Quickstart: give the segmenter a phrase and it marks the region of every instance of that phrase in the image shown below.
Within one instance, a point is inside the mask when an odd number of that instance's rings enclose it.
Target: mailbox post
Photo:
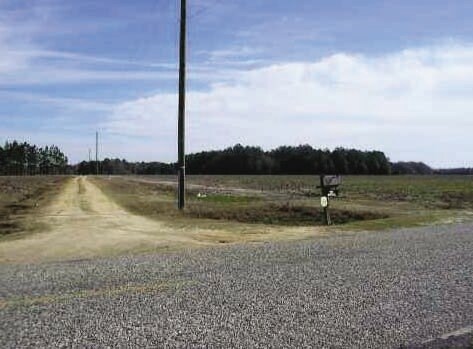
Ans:
[[[331,225],[332,223],[329,210],[330,204],[330,198],[338,196],[338,187],[341,183],[341,176],[330,176],[320,175],[320,184],[317,188],[321,188],[321,205],[323,209],[324,217],[324,223],[327,225]]]

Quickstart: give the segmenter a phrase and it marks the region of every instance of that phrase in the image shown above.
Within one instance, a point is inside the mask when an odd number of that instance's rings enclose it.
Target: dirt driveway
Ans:
[[[162,223],[129,213],[105,196],[97,186],[92,183],[85,177],[77,177],[70,180],[65,186],[62,192],[50,206],[45,208],[40,214],[32,218],[48,227],[47,231],[26,236],[21,239],[5,241],[0,244],[0,261],[7,262],[32,262],[42,260],[52,260],[70,258],[88,258],[104,254],[117,254],[131,250],[148,249],[164,247],[176,244],[197,243],[189,237],[179,234]]]
[[[323,229],[312,227],[281,227],[253,224],[228,223],[224,225],[209,219],[206,224],[202,219],[183,218],[178,222],[160,221],[128,212],[104,194],[100,188],[85,176],[72,178],[65,184],[60,193],[50,205],[36,213],[22,218],[41,228],[37,233],[26,232],[18,234],[16,238],[11,238],[0,242],[0,263],[31,263],[49,261],[84,259],[133,253],[152,252],[180,249],[184,247],[194,247],[246,242],[253,242],[283,240],[298,240],[326,234]]]

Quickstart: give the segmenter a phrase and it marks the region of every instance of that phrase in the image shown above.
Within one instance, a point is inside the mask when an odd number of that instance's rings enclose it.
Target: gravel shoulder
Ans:
[[[81,348],[177,347],[260,348],[274,347],[363,348],[397,348],[435,339],[473,324],[473,223],[458,225],[440,226],[321,238],[309,241],[236,245],[216,248],[192,249],[174,253],[31,265],[0,265],[0,272],[0,348],[66,347]]]

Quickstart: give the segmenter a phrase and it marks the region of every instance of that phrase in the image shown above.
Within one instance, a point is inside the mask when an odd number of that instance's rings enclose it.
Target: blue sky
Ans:
[[[401,0],[394,1],[238,0],[189,0],[188,151],[221,148],[237,143],[259,145],[266,149],[280,145],[308,143],[316,147],[340,146],[383,150],[393,160],[422,160],[436,167],[473,166],[473,117],[473,1]],[[94,147],[94,132],[98,129],[102,135],[101,156],[126,158],[130,160],[175,161],[176,153],[178,0],[139,0],[131,1],[1,0],[0,8],[0,142],[10,139],[26,140],[40,144],[56,143],[76,162],[86,158],[90,147]]]

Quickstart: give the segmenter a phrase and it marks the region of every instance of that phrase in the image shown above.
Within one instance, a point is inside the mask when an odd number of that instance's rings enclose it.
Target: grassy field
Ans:
[[[231,187],[223,185],[218,189],[214,187],[209,187],[205,182],[190,185],[187,194],[188,201],[186,209],[183,213],[176,210],[175,195],[175,187],[166,179],[163,184],[158,177],[154,183],[134,181],[129,178],[115,178],[107,180],[96,178],[95,183],[104,190],[107,195],[111,197],[122,206],[134,213],[153,217],[171,222],[181,221],[185,219],[205,219],[254,224],[264,224],[286,226],[306,226],[321,225],[323,221],[322,213],[318,206],[318,201],[313,198],[308,199],[302,195],[296,195],[284,193],[260,192],[254,191],[249,188],[237,188],[232,191]],[[343,224],[354,221],[371,219],[386,218],[386,214],[360,209],[355,211],[334,207],[331,214],[333,221],[337,224]],[[199,192],[205,195],[199,197]]]
[[[139,176],[113,178],[107,180],[97,179],[97,184],[109,195],[126,208],[134,212],[163,219],[173,219],[185,217],[218,219],[246,223],[255,223],[302,226],[317,225],[323,223],[319,205],[318,177],[314,176],[188,176],[188,204],[185,213],[179,214],[175,209],[175,176]],[[374,229],[404,226],[413,226],[441,222],[457,221],[470,218],[473,210],[473,177],[465,176],[346,176],[343,180],[341,197],[332,201],[332,217],[335,224],[350,228],[363,229]],[[198,198],[198,193],[206,194],[205,198]]]
[[[346,195],[353,196],[368,196],[378,199],[386,197],[399,201],[423,201],[427,199],[432,203],[436,203],[445,208],[444,199],[448,201],[457,201],[463,207],[473,207],[473,176],[465,176],[455,175],[449,176],[428,175],[424,176],[343,176],[343,190]],[[239,188],[264,192],[296,193],[309,196],[320,194],[316,187],[319,183],[318,176],[306,175],[277,176],[265,175],[258,176],[248,175],[235,176],[217,175],[187,175],[187,183],[191,185],[200,185],[221,190],[228,188]],[[175,176],[121,176],[126,178],[142,179],[146,181],[165,182],[175,182]]]
[[[20,232],[31,231],[35,231],[41,229],[42,227],[27,217],[32,216],[40,209],[50,204],[52,199],[60,192],[62,186],[68,179],[67,177],[53,176],[39,176],[37,177],[0,177],[0,238],[7,235],[10,237]]]
[[[177,210],[175,177],[161,176],[91,176],[85,177],[0,177],[0,263],[32,263],[46,261],[92,258],[130,253],[161,252],[184,248],[193,248],[219,244],[309,239],[336,234],[355,234],[359,231],[376,231],[391,228],[458,222],[473,219],[473,186],[471,177],[376,177],[345,177],[341,190],[342,196],[331,202],[331,215],[335,225],[329,228],[323,226],[316,176],[188,176],[187,205],[183,212]]]
[[[473,176],[443,176],[434,175],[430,176],[343,176],[343,196],[352,199],[364,199],[385,200],[397,202],[410,202],[417,203],[429,208],[468,208],[473,209]],[[188,183],[221,189],[228,188],[242,188],[264,192],[294,194],[308,196],[319,196],[319,191],[315,188],[318,183],[318,177],[305,175],[301,176],[254,176],[250,175],[242,176],[229,176],[219,175],[213,176],[197,175],[187,177]],[[159,181],[175,181],[175,176],[137,176],[144,179]]]

